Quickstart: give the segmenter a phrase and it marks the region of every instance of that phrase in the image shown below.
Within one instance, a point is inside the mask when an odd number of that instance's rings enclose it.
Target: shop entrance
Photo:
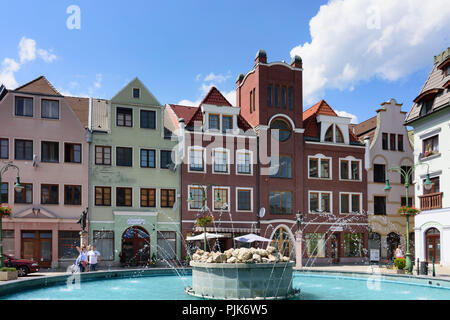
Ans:
[[[32,260],[38,262],[40,267],[44,267],[46,268],[51,267],[52,255],[52,231],[36,231],[22,231],[21,236],[21,258],[26,259]]]
[[[135,266],[139,266],[148,264],[150,260],[150,237],[148,232],[143,228],[138,226],[134,226],[125,230],[122,236],[122,243],[121,262],[127,265]]]
[[[427,230],[426,235],[427,260],[430,264],[433,260],[436,264],[440,263],[440,233],[438,229],[434,228],[431,228]]]

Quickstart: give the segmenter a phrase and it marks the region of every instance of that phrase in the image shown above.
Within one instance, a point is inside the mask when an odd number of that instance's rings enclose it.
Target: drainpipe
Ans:
[[[183,236],[182,224],[183,212],[183,204],[184,206],[182,194],[183,190],[182,178],[183,176],[183,163],[182,159],[184,159],[185,145],[185,121],[182,117],[180,120],[179,118],[179,133],[178,138],[179,136],[178,143],[182,145],[178,147],[178,157],[177,161],[179,161],[180,179],[180,203],[179,207],[180,221],[180,227],[179,225],[180,233],[181,237]],[[180,249],[182,249],[183,244],[182,239],[180,239]],[[185,254],[188,255],[187,248]],[[181,260],[184,257],[180,257]]]
[[[88,127],[86,130],[86,141],[88,145],[88,198],[88,208],[92,208],[91,203],[92,205],[90,180],[91,180],[90,176],[91,176],[90,172],[91,168],[91,152],[92,134],[93,134],[91,129],[92,127],[92,97],[90,97],[89,100],[89,108],[88,123]],[[88,217],[87,221],[89,233],[88,234],[88,243],[92,243],[92,239],[90,237],[90,229],[91,231],[90,224],[90,219],[89,210],[88,212]]]
[[[366,171],[370,169],[371,168],[370,155],[370,138],[367,136],[364,137],[365,149],[365,167]]]

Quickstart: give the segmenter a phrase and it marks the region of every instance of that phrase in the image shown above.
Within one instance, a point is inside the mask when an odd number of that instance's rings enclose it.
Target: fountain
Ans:
[[[212,299],[250,299],[254,300],[267,299],[288,299],[299,295],[300,291],[293,288],[292,283],[293,270],[294,262],[290,261],[288,257],[282,256],[275,247],[269,247],[265,249],[248,248],[230,249],[223,252],[207,252],[203,250],[197,250],[190,264],[192,268],[192,287],[186,288],[186,293],[193,296]]]

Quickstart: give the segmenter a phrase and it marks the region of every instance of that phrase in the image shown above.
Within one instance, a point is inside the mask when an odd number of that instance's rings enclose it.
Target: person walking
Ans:
[[[97,251],[95,245],[91,245],[90,248],[90,249],[87,254],[88,258],[89,266],[89,271],[96,271],[98,262],[101,260],[101,255],[99,251]]]

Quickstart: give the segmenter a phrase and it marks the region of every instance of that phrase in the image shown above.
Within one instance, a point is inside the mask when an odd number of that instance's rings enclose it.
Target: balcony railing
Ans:
[[[419,196],[420,202],[420,209],[423,210],[427,210],[438,209],[442,208],[442,197],[443,193],[441,192],[439,193],[434,193],[421,196]]]

